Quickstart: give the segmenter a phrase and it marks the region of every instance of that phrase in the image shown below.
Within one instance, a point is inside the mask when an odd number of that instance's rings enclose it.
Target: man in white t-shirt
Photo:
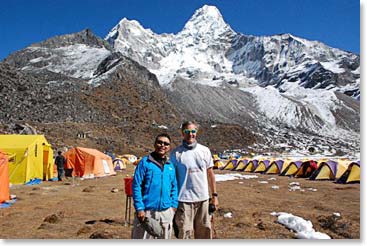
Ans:
[[[197,143],[196,139],[198,128],[198,124],[191,121],[187,121],[182,124],[181,128],[183,140],[182,144],[176,148],[171,152],[170,159],[175,166],[178,186],[178,198],[179,204],[175,216],[175,223],[178,228],[178,239],[212,239],[211,222],[209,212],[209,200],[210,198],[209,187],[211,192],[211,201],[217,208],[218,204],[218,195],[216,191],[215,175],[212,169],[214,165],[210,149],[203,145]]]

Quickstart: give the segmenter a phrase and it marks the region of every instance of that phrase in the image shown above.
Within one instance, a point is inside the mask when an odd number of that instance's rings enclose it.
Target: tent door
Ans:
[[[102,160],[102,162],[105,174],[110,174],[110,170],[108,164],[109,163],[105,160]]]
[[[44,169],[43,174],[43,180],[48,180],[48,177],[47,176],[49,167],[48,166],[48,161],[49,151],[47,150],[43,150],[43,171]]]

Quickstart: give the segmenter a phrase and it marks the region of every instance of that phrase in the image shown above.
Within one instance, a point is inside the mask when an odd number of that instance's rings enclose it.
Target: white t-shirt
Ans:
[[[176,169],[176,173],[179,193],[178,196],[178,200],[181,202],[195,202],[207,200],[209,199],[209,193],[207,173],[207,169],[213,167],[214,165],[211,153],[209,148],[198,143],[194,149],[189,150],[182,146],[182,145],[173,150],[170,157],[171,162],[175,165]]]

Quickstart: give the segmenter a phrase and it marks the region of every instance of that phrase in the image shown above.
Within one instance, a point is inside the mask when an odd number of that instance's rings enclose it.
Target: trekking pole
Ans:
[[[132,184],[133,178],[131,177],[126,177],[124,178],[125,188],[126,201],[125,206],[125,225],[126,227],[128,223],[130,226],[131,211],[131,207],[132,189]],[[128,222],[127,220],[128,218]]]
[[[211,216],[211,221],[212,233],[213,233],[212,237],[213,239],[217,239],[217,236],[215,228],[215,224],[214,220],[215,214],[214,212]]]
[[[215,205],[210,203],[209,206],[209,213],[211,224],[211,228],[212,238],[216,239],[216,233],[214,221],[214,217],[216,209]],[[208,200],[211,201],[211,200],[212,199]]]
[[[129,196],[126,196],[125,211],[125,226],[129,225],[131,224],[130,220],[131,222],[131,203],[132,205],[131,198],[133,197]]]
[[[130,220],[131,216],[131,196],[128,197],[129,201],[129,217],[128,215],[129,226],[131,224]]]
[[[126,227],[128,223],[127,222],[128,205],[128,196],[126,196],[125,211],[125,225]]]

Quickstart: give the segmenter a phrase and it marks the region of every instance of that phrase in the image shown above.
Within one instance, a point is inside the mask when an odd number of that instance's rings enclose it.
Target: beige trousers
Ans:
[[[148,211],[150,210],[145,211],[145,216],[149,218],[152,218],[158,220],[161,224],[163,229],[163,233],[162,237],[158,238],[152,236],[147,232],[145,230],[141,225],[135,213],[133,226],[131,238],[134,239],[171,239],[172,231],[172,226],[174,214],[173,208],[169,208],[169,209],[162,211]]]
[[[187,202],[179,202],[179,205],[175,215],[175,223],[179,229],[178,238],[181,239],[212,239],[211,224],[210,218],[208,210],[209,204],[209,200],[198,202],[189,203]]]

